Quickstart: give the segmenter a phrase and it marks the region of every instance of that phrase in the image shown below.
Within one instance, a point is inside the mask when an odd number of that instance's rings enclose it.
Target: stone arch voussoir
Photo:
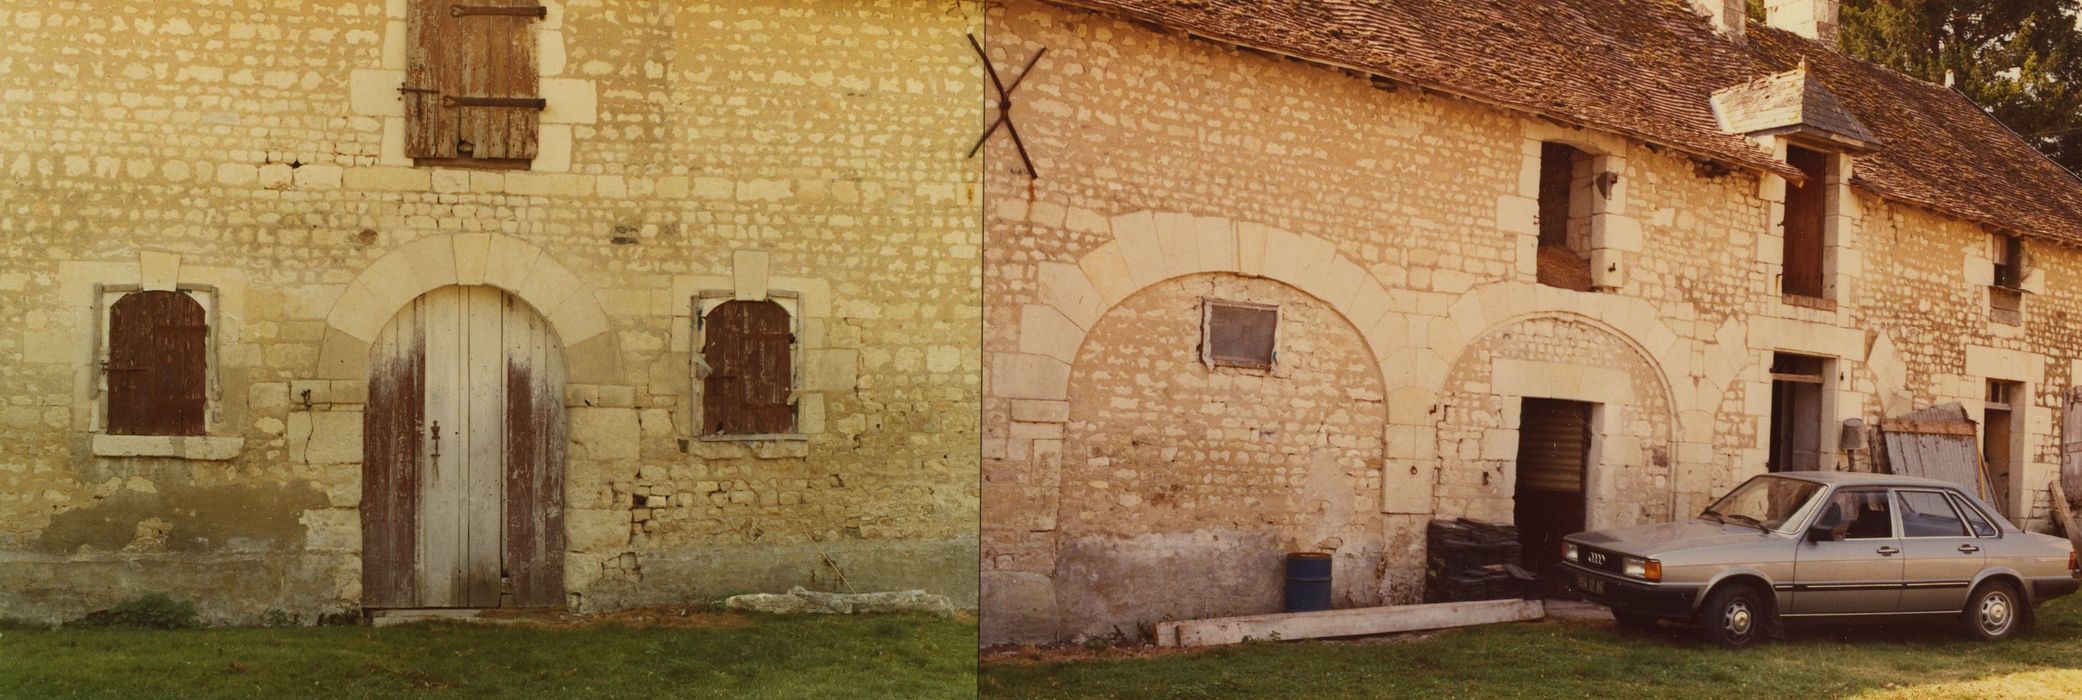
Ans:
[[[1165,280],[1201,273],[1230,273],[1282,282],[1324,302],[1358,329],[1377,364],[1384,364],[1406,326],[1401,314],[1390,311],[1411,305],[1404,293],[1387,286],[1323,238],[1220,217],[1145,211],[1116,216],[1109,222],[1114,239],[1084,255],[1076,263],[1044,262],[1038,264],[1035,299],[1020,310],[1017,355],[999,360],[997,382],[1013,388],[1011,398],[1061,400],[1067,397],[1070,368],[1092,327],[1110,310],[1135,293]]]
[[[607,331],[606,313],[590,287],[554,258],[526,241],[498,234],[457,234],[426,237],[391,251],[363,270],[343,291],[326,319],[328,327],[364,343],[373,341],[382,327],[402,305],[432,290],[449,285],[488,285],[510,292],[532,306],[545,317],[567,347],[582,343]]]

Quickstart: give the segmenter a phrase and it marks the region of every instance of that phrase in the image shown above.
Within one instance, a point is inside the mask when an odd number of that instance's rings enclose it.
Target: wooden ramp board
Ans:
[[[1362,636],[1541,619],[1545,614],[1543,601],[1510,599],[1364,608],[1313,612],[1274,614],[1187,621],[1162,622],[1157,625],[1157,645],[1167,647],[1211,646],[1241,643],[1250,640],[1290,640]]]

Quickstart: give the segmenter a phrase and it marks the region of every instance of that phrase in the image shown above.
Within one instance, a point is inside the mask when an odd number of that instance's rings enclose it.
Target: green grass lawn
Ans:
[[[565,629],[525,625],[433,624],[386,627],[249,628],[170,631],[0,628],[0,698],[107,697],[386,697],[619,698],[696,697],[769,698],[960,698],[976,696],[975,620],[908,616],[748,616],[718,614],[692,625],[630,627],[612,624]]]
[[[2036,631],[2020,639],[1992,644],[1966,641],[1948,626],[1916,626],[1793,628],[1787,640],[1742,652],[1703,647],[1692,640],[1693,630],[1666,625],[1651,633],[1627,633],[1606,622],[1550,622],[1507,624],[1447,631],[1428,638],[1396,641],[1259,643],[1178,653],[1102,652],[1088,659],[1060,660],[1079,653],[995,654],[983,664],[980,689],[986,698],[1192,698],[1283,697],[1484,698],[1511,697],[1684,698],[2073,698],[2082,697],[2082,598],[2070,597],[2042,607]]]

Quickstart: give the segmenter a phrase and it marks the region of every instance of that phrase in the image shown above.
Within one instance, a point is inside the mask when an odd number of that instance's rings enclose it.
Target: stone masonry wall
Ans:
[[[1774,351],[1828,357],[1822,436],[1825,466],[1865,469],[1870,455],[1843,449],[1837,427],[1956,399],[1978,417],[1987,378],[2026,383],[2020,525],[2043,528],[2046,484],[2057,471],[2060,399],[2082,356],[2062,319],[2082,309],[2065,280],[2082,270],[2077,253],[2034,240],[2023,326],[1988,321],[1989,234],[1981,228],[1863,194],[1840,172],[1824,184],[1834,212],[1827,229],[1834,309],[1788,305],[1777,292],[1785,183],[1776,177],[1726,169],[1664,148],[1036,0],[989,2],[992,56],[1001,66],[1049,50],[1022,86],[1017,120],[1041,175],[1032,181],[995,141],[985,201],[984,638],[987,643],[1100,636],[1208,611],[1276,608],[1278,569],[1252,565],[1301,546],[1277,519],[1245,528],[1221,504],[1229,484],[1267,483],[1308,464],[1298,452],[1272,465],[1211,454],[1206,462],[1162,462],[1163,451],[1205,449],[1202,435],[1163,435],[1154,415],[1191,416],[1189,425],[1251,419],[1250,391],[1232,387],[1226,403],[1189,364],[1158,374],[1146,360],[1194,342],[1189,328],[1148,321],[1144,295],[1174,295],[1175,278],[1259,278],[1297,290],[1354,329],[1371,359],[1341,370],[1335,384],[1381,387],[1382,402],[1349,401],[1347,416],[1299,414],[1330,432],[1366,430],[1357,413],[1378,411],[1382,467],[1378,484],[1353,481],[1375,512],[1348,522],[1377,531],[1346,538],[1398,553],[1384,572],[1339,568],[1337,577],[1383,582],[1384,604],[1420,599],[1424,523],[1436,516],[1509,520],[1519,398],[1582,400],[1600,405],[1588,517],[1594,526],[1623,525],[1693,512],[1737,482],[1764,471]],[[1540,144],[1570,143],[1619,179],[1591,214],[1588,235],[1597,292],[1568,292],[1535,283]],[[1107,502],[1095,530],[1072,502],[1092,497],[1093,457],[1107,459],[1139,434],[1129,454],[1165,467],[1160,479],[1142,472],[1104,477],[1107,494],[1139,494],[1177,484],[1166,504]],[[1211,587],[1165,576],[1176,552],[1218,537],[1234,550],[1229,584]],[[1077,409],[1120,389],[1121,367],[1134,367],[1136,412]]]
[[[1065,441],[1059,528],[1064,538],[1062,567],[1095,573],[1091,578],[1072,576],[1060,599],[1066,607],[1115,601],[1090,617],[1176,610],[1171,591],[1145,584],[1148,576],[1200,581],[1197,587],[1228,593],[1193,597],[1191,614],[1204,617],[1275,612],[1281,556],[1290,550],[1334,553],[1334,565],[1348,572],[1377,572],[1384,568],[1378,502],[1383,396],[1370,354],[1355,330],[1332,310],[1301,292],[1269,280],[1228,275],[1199,275],[1168,280],[1136,293],[1097,323],[1074,368]],[[1278,306],[1282,351],[1272,371],[1204,365],[1200,355],[1203,298]],[[1344,607],[1376,605],[1383,597],[1379,578],[1362,574],[1342,578],[1334,597]]]
[[[0,305],[15,321],[0,339],[0,618],[65,619],[147,591],[196,600],[211,620],[253,620],[272,607],[310,619],[359,605],[361,416],[367,397],[368,341],[412,297],[447,284],[490,284],[510,290],[547,317],[565,346],[571,447],[565,499],[568,605],[586,610],[702,599],[793,586],[922,589],[975,600],[979,164],[964,159],[983,82],[963,35],[980,31],[980,7],[953,1],[679,3],[552,0],[541,24],[542,154],[526,172],[415,167],[401,154],[405,0],[313,1],[251,5],[197,1],[113,3],[0,2],[0,95]],[[176,440],[101,436],[98,318],[103,290],[191,288],[213,305],[210,436]],[[697,436],[694,310],[700,298],[777,299],[796,317],[797,436],[725,442]]]

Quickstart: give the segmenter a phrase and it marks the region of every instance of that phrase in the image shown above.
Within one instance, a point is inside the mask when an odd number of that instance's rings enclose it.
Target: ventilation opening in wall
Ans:
[[[1982,455],[1990,489],[1998,510],[2011,519],[2020,520],[2024,514],[2014,509],[2011,487],[2017,472],[2014,438],[2022,432],[2016,421],[2022,414],[2022,385],[2018,382],[1991,380],[1987,382],[1984,410]]]
[[[1820,464],[1820,438],[1822,430],[1822,401],[1829,362],[1826,358],[1775,352],[1771,369],[1772,404],[1767,469],[1772,472],[1819,469]]]
[[[1522,566],[1533,572],[1544,574],[1559,564],[1561,538],[1587,529],[1585,478],[1590,457],[1593,404],[1561,400],[1525,398],[1522,405],[1514,494],[1514,520],[1520,536]],[[1550,596],[1567,596],[1566,587],[1549,576],[1545,593]]]
[[[1591,291],[1593,286],[1590,260],[1591,217],[1596,202],[1593,198],[1594,170],[1591,155],[1581,150],[1562,143],[1542,143],[1538,208],[1538,244],[1536,270],[1538,282],[1543,285],[1577,291]]]

